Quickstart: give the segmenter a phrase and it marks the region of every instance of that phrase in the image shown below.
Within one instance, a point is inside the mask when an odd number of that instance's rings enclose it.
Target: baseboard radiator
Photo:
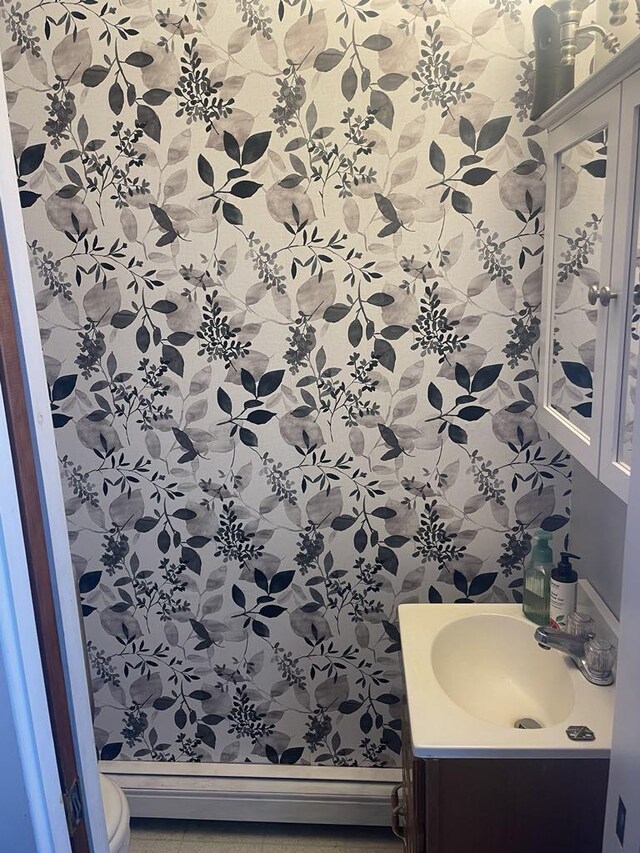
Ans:
[[[212,820],[279,822],[356,825],[389,825],[391,816],[390,795],[392,787],[401,780],[400,769],[337,768],[296,766],[168,763],[113,761],[100,763],[100,771],[109,777],[125,791],[133,816]]]

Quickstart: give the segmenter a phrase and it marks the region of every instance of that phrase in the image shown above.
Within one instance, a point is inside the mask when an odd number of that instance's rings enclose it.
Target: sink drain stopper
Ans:
[[[525,717],[517,720],[514,724],[514,728],[519,729],[539,729],[543,728],[542,724],[536,720],[532,718]]]

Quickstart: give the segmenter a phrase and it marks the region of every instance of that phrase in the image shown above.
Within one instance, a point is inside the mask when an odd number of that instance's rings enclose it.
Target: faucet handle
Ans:
[[[594,620],[590,615],[585,613],[576,611],[570,614],[567,618],[567,625],[566,629],[568,634],[588,640],[594,636]]]
[[[611,673],[615,664],[616,658],[616,649],[611,643],[606,640],[594,637],[585,642],[585,662],[589,672],[595,675],[607,675]]]

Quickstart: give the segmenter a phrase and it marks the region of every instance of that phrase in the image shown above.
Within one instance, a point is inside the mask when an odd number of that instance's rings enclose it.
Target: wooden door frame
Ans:
[[[23,540],[25,549],[51,726],[52,730],[63,797],[79,780],[64,668],[61,654],[55,602],[41,504],[40,491],[31,441],[31,433],[15,327],[13,319],[13,309],[4,250],[0,243],[0,387],[3,399],[19,506]],[[74,853],[88,853],[90,847],[83,815],[72,833],[71,846]]]
[[[64,853],[70,849],[52,732],[46,712],[47,702],[26,557],[21,530],[20,510],[11,457],[11,449],[2,396],[0,393],[0,459],[2,463],[2,487],[0,491],[0,666],[8,695],[8,707],[3,708],[4,736],[14,741],[20,766],[11,766],[11,758],[4,771],[16,777],[11,782],[24,787],[27,801],[26,823],[30,823],[37,851]],[[12,833],[14,825],[12,815],[7,815],[2,831]]]
[[[65,779],[76,769],[81,788],[86,817],[86,836],[84,844],[75,849],[106,853],[108,848],[96,756],[76,584],[70,555],[62,491],[26,239],[12,158],[6,155],[0,162],[0,238],[6,273],[0,310],[3,314],[0,347],[4,376],[11,378],[4,390],[10,432],[14,433],[13,453],[23,518],[23,530],[30,566],[35,606],[41,609],[37,616],[41,638],[55,630],[58,641],[44,650],[43,661],[49,681],[48,696],[54,717],[64,718],[66,705],[66,736],[64,722],[56,722],[58,739],[69,741],[58,756]],[[0,151],[11,152],[12,146],[4,83],[0,74]]]

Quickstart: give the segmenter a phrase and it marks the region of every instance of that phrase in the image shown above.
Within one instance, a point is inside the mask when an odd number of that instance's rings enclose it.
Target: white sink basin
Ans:
[[[589,684],[570,659],[555,650],[542,650],[534,640],[535,625],[524,618],[520,605],[498,604],[457,605],[408,604],[398,607],[406,692],[414,755],[421,757],[501,756],[506,757],[605,757],[610,751],[615,687],[599,687]],[[581,583],[578,609],[590,611],[599,625],[597,634],[615,642],[618,624],[588,584]],[[573,725],[586,726],[595,733],[595,741],[570,741],[565,730]],[[541,728],[523,730],[514,726],[522,718],[534,719]]]
[[[568,717],[574,705],[575,695],[570,672],[563,657],[557,652],[544,652],[533,640],[534,625],[512,615],[482,613],[455,620],[441,628],[434,639],[431,651],[431,666],[439,685],[453,702],[476,718],[510,728],[521,718],[532,718],[544,726],[555,725]]]

